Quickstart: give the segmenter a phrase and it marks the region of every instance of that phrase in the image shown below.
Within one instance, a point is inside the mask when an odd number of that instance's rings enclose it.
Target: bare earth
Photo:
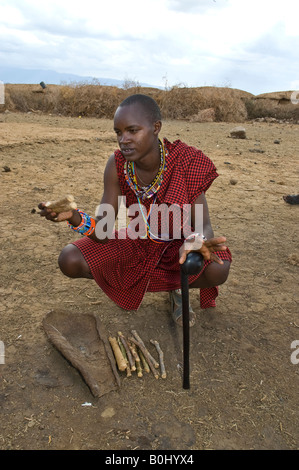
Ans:
[[[5,364],[0,367],[0,406],[1,412],[0,449],[100,449],[104,450],[287,449],[298,449],[299,435],[298,387],[299,365],[291,362],[291,343],[299,338],[299,297],[298,290],[299,258],[298,235],[299,206],[289,206],[282,199],[283,194],[298,194],[299,125],[249,122],[245,124],[247,140],[230,139],[230,130],[237,124],[221,123],[191,123],[186,121],[164,122],[162,135],[171,140],[180,139],[201,148],[215,163],[220,175],[207,194],[215,235],[226,235],[233,259],[229,280],[221,287],[216,309],[201,311],[195,290],[191,292],[191,303],[197,314],[197,324],[191,331],[190,390],[182,389],[182,332],[170,319],[167,293],[147,294],[138,312],[124,312],[104,295],[93,281],[65,279],[56,264],[61,248],[76,237],[64,224],[51,224],[32,211],[39,202],[70,193],[74,195],[81,208],[93,214],[101,196],[103,169],[108,157],[117,146],[111,121],[11,113],[0,115],[1,199],[1,268],[0,339],[5,347]],[[97,314],[111,335],[136,329],[148,346],[150,338],[158,340],[165,354],[167,379],[158,378],[146,373],[143,378],[121,374],[121,389],[95,399],[81,376],[49,342],[42,327],[42,320],[47,311],[58,308],[68,311]]]

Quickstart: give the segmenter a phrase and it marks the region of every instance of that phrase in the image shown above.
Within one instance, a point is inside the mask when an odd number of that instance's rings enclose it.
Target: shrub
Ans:
[[[0,111],[7,109],[20,112],[37,111],[68,116],[83,116],[112,119],[119,103],[128,96],[135,93],[142,93],[152,96],[158,103],[162,112],[163,119],[176,119],[200,121],[199,117],[204,115],[204,111],[208,111],[215,121],[235,122],[242,122],[248,119],[254,119],[262,117],[274,117],[278,119],[286,119],[299,120],[299,105],[293,105],[290,101],[289,92],[254,96],[249,93],[227,87],[209,87],[189,88],[181,84],[162,90],[154,88],[141,87],[138,82],[125,82],[123,88],[108,86],[102,86],[94,80],[91,84],[82,82],[58,85],[48,85],[44,90],[38,85],[5,85],[5,105],[1,105]]]

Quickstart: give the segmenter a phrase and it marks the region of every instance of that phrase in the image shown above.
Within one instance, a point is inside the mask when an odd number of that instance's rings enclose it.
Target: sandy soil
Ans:
[[[180,364],[182,360],[182,331],[170,321],[167,293],[147,294],[138,312],[125,312],[116,306],[101,292],[93,281],[66,279],[57,266],[58,253],[74,236],[65,225],[49,223],[31,211],[39,202],[67,193],[75,195],[80,206],[92,214],[100,199],[103,169],[107,158],[116,147],[111,121],[11,113],[0,115],[1,199],[1,268],[0,339],[5,347],[5,364],[0,367],[0,400],[1,414],[0,449],[142,449],[297,449],[299,438],[298,386],[299,364],[291,363],[291,342],[299,340],[298,295],[299,258],[298,235],[299,206],[289,206],[282,200],[282,195],[299,193],[299,169],[298,162],[299,134],[297,125],[249,122],[245,124],[247,140],[230,139],[230,130],[236,124],[216,123],[164,122],[162,134],[172,140],[179,138],[202,149],[215,162],[220,175],[207,194],[214,230],[217,235],[225,235],[234,257],[229,280],[221,287],[216,309],[201,311],[195,290],[191,292],[191,303],[197,314],[197,324],[191,331],[191,390],[183,390]],[[165,355],[168,378],[156,380],[151,373],[142,378],[121,376],[121,388],[96,399],[78,373],[49,342],[42,327],[42,319],[49,310],[59,308],[68,311],[97,314],[110,334],[137,329],[147,344],[152,337],[160,342]]]

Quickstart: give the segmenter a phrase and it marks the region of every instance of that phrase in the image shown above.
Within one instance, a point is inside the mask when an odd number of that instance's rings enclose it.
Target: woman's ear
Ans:
[[[154,134],[157,135],[158,135],[161,130],[162,126],[162,122],[159,120],[160,121],[155,121],[154,124]]]

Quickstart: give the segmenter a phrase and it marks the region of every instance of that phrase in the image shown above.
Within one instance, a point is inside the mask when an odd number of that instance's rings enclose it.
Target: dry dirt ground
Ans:
[[[299,192],[299,126],[289,124],[249,122],[245,124],[247,140],[230,139],[230,130],[236,124],[216,123],[164,122],[162,135],[173,141],[178,138],[202,149],[216,164],[220,176],[208,191],[207,196],[215,233],[226,236],[234,258],[229,279],[221,288],[216,309],[201,311],[196,293],[191,291],[191,303],[197,314],[197,324],[191,331],[190,390],[182,389],[182,331],[171,323],[167,293],[147,294],[138,312],[124,312],[101,292],[93,281],[68,279],[61,274],[57,264],[58,253],[74,236],[65,225],[49,223],[31,210],[40,202],[67,193],[74,194],[81,208],[93,214],[101,196],[103,169],[107,158],[116,147],[111,121],[10,113],[0,115],[1,240],[0,339],[5,349],[5,362],[0,371],[0,402],[1,412],[0,449],[48,450],[99,449],[105,450],[298,449],[299,435],[298,389],[299,367],[291,358],[299,359],[290,343],[299,339],[299,297],[298,290],[299,258],[298,235],[299,206],[286,205],[281,196]],[[67,311],[98,314],[109,334],[114,335],[120,330],[125,334],[136,328],[147,345],[151,338],[158,340],[165,354],[167,378],[156,380],[151,373],[142,377],[121,375],[121,388],[95,399],[81,376],[49,342],[42,327],[42,320],[47,311],[59,308]]]

